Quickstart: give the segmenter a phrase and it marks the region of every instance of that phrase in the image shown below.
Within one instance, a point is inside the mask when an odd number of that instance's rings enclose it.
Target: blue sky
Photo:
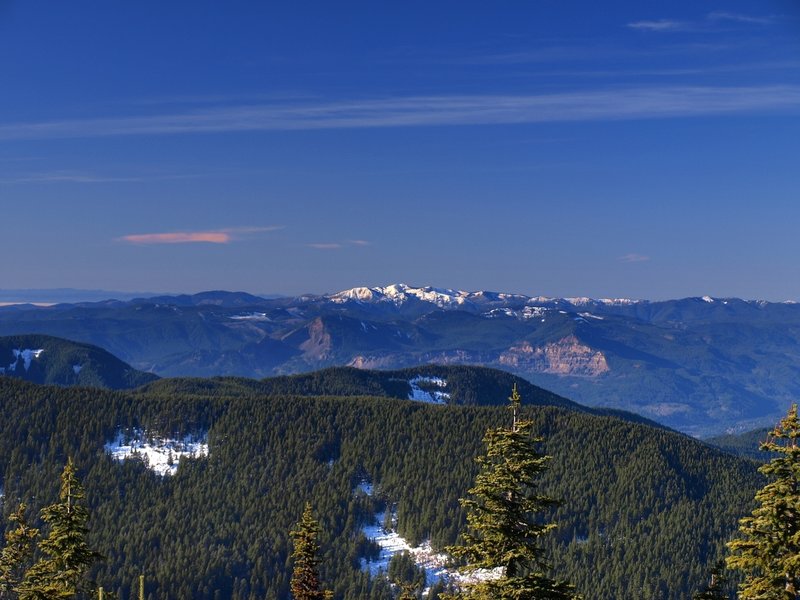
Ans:
[[[0,2],[0,231],[4,244],[0,288],[93,288],[179,292],[225,289],[292,294],[396,283],[564,296],[667,298],[706,294],[778,300],[800,299],[800,8],[792,1],[591,2],[585,1],[414,2]]]

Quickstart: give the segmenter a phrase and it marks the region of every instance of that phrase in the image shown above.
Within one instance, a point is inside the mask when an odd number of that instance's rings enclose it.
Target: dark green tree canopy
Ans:
[[[28,520],[47,537],[48,524],[34,522],[42,507],[58,501],[58,476],[71,455],[84,483],[91,516],[89,543],[108,557],[88,574],[121,600],[137,599],[139,574],[146,573],[145,599],[247,600],[252,597],[274,600],[289,599],[293,549],[289,533],[300,519],[306,501],[310,501],[321,525],[319,577],[338,600],[391,600],[391,583],[360,569],[360,560],[373,552],[361,529],[390,503],[397,516],[396,531],[413,546],[429,539],[437,552],[457,542],[467,517],[458,502],[474,484],[480,467],[472,458],[487,452],[481,441],[487,430],[512,424],[507,407],[441,406],[370,397],[339,398],[244,395],[234,398],[209,396],[203,379],[192,394],[135,394],[84,388],[54,388],[0,377],[0,477],[5,496],[2,534],[15,526],[7,520],[20,498],[26,500]],[[546,442],[537,446],[540,452],[554,455],[535,487],[565,501],[552,516],[559,528],[540,538],[552,578],[570,580],[587,599],[636,598],[640,600],[685,600],[708,582],[708,574],[740,516],[750,513],[755,492],[765,483],[752,463],[717,451],[689,437],[635,423],[554,407],[536,406],[521,387],[524,403],[519,413]],[[103,447],[120,432],[135,428],[168,437],[209,430],[209,457],[182,460],[176,476],[159,477],[138,460],[115,461]],[[376,485],[375,498],[352,492],[365,472]]]

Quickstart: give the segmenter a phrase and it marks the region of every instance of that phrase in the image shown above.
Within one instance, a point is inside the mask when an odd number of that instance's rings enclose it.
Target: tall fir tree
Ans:
[[[573,585],[547,577],[544,572],[548,567],[540,539],[556,528],[555,524],[542,522],[542,512],[557,505],[557,501],[535,489],[537,479],[546,468],[547,457],[536,450],[543,439],[532,435],[532,422],[520,417],[521,399],[515,384],[510,399],[510,409],[513,413],[512,428],[500,427],[488,430],[483,440],[487,449],[485,455],[477,458],[480,468],[474,487],[469,490],[470,498],[460,500],[467,513],[468,531],[463,534],[463,545],[447,548],[451,554],[467,562],[460,570],[468,582],[462,592],[442,597],[451,599],[466,598],[473,600],[565,600],[575,598]]]
[[[290,586],[294,600],[323,600],[327,597],[322,587],[318,571],[320,561],[318,556],[320,548],[318,540],[320,528],[318,523],[314,517],[310,503],[306,503],[301,519],[291,533],[294,548],[292,556],[294,565]]]
[[[85,493],[76,473],[74,463],[69,459],[61,475],[61,482],[58,502],[42,509],[41,514],[42,520],[50,526],[48,536],[40,542],[39,547],[43,555],[27,572],[20,586],[19,600],[51,600],[74,598],[80,593],[87,591],[89,585],[85,578],[89,568],[103,556],[91,549],[87,540],[89,512],[85,504]]]
[[[18,596],[19,586],[23,580],[25,573],[32,563],[36,542],[39,533],[37,529],[27,523],[25,503],[21,503],[16,511],[10,515],[9,520],[16,525],[5,532],[5,544],[0,554],[0,600],[15,600]]]
[[[730,555],[727,559],[727,567],[745,572],[745,580],[739,587],[739,599],[796,600],[800,597],[800,447],[797,442],[800,437],[800,422],[796,403],[790,409],[787,415],[770,433],[767,441],[760,445],[761,449],[778,455],[759,469],[769,481],[755,496],[758,506],[753,511],[751,516],[741,519],[739,529],[741,537],[728,543]]]

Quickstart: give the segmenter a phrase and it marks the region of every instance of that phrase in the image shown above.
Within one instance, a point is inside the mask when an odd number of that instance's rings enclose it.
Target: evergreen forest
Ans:
[[[398,532],[414,545],[428,539],[437,550],[458,543],[466,523],[460,500],[475,481],[486,430],[508,423],[509,411],[502,406],[436,405],[366,395],[335,396],[259,393],[238,385],[235,394],[225,394],[225,387],[183,380],[176,390],[164,382],[139,392],[44,386],[0,377],[0,468],[4,523],[23,501],[32,517],[58,497],[59,474],[71,458],[87,492],[90,546],[104,556],[89,576],[120,599],[138,598],[138,577],[144,573],[146,598],[288,599],[292,572],[292,531],[309,503],[319,524],[319,576],[337,600],[396,598],[401,589],[362,570],[362,560],[378,550],[361,531],[380,511],[396,511]],[[563,406],[527,405],[521,410],[550,459],[538,485],[559,502],[543,518],[558,525],[544,542],[553,577],[570,581],[585,599],[686,599],[705,584],[712,568],[721,559],[741,517],[752,510],[754,494],[764,483],[754,464],[667,429]],[[148,469],[144,459],[115,460],[103,447],[121,432],[138,430],[154,435],[208,434],[209,456],[181,459],[175,476],[161,476]],[[366,481],[375,488],[370,496],[358,486]],[[393,565],[394,572],[414,571]]]

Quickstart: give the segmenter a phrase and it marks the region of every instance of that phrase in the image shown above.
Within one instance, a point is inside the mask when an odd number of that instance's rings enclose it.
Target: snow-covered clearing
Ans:
[[[20,358],[22,358],[25,371],[28,371],[34,358],[38,359],[44,351],[44,349],[13,349],[12,352],[14,356],[14,360],[7,368],[8,371],[15,372]]]
[[[434,387],[445,388],[447,385],[447,381],[441,378],[433,377],[416,376],[408,382],[411,387],[411,391],[409,395],[409,399],[424,402],[440,404],[445,404],[450,398],[450,394],[440,390],[430,390],[422,389],[421,384],[427,387]]]
[[[140,430],[136,429],[128,433],[118,433],[114,441],[106,444],[104,449],[114,458],[120,461],[130,458],[137,458],[141,460],[152,470],[162,476],[176,474],[181,457],[195,458],[207,456],[209,452],[207,437],[207,433],[196,435],[186,435],[181,439],[156,437]]]
[[[490,570],[482,569],[467,575],[460,574],[454,569],[447,566],[450,562],[450,557],[445,553],[438,553],[432,549],[430,542],[426,541],[418,546],[413,547],[392,528],[388,531],[384,530],[382,524],[385,518],[385,513],[380,513],[375,516],[373,524],[363,527],[363,531],[365,536],[375,542],[380,548],[380,554],[377,560],[369,561],[362,559],[361,564],[362,570],[367,570],[372,577],[387,573],[389,562],[393,556],[407,551],[418,567],[425,571],[426,584],[428,588],[441,579],[459,586],[480,581],[499,578],[502,574],[502,568]],[[393,523],[397,520],[393,516]]]
[[[355,489],[355,493],[362,493],[370,497],[374,497],[374,485],[370,482],[366,480],[362,480],[362,481],[358,483]]]

